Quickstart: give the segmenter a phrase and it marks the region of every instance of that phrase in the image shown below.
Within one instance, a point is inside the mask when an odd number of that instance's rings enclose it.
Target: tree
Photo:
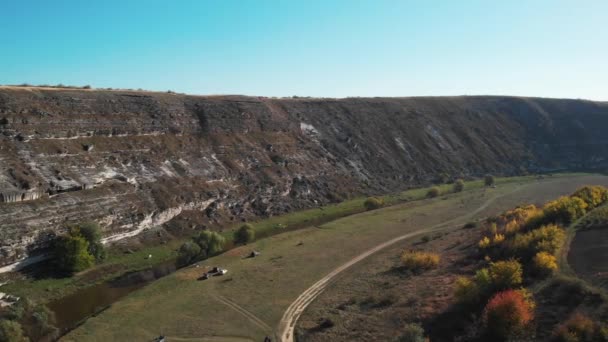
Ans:
[[[464,190],[465,183],[464,182],[462,179],[459,179],[454,182],[453,189],[454,192],[460,192]]]
[[[207,258],[215,255],[223,251],[224,246],[225,242],[225,238],[219,234],[215,232],[204,230],[197,235],[193,239],[196,244],[200,247],[201,251],[201,259]]]
[[[255,231],[252,225],[248,224],[244,224],[244,225],[240,227],[237,231],[234,232],[234,242],[237,244],[246,244],[255,240]]]
[[[196,261],[201,257],[201,249],[199,245],[193,242],[188,241],[183,244],[180,248],[178,253],[178,257],[177,261],[179,266],[184,266]]]
[[[495,181],[494,176],[489,174],[484,177],[484,182],[486,186],[490,186],[494,185]]]
[[[369,211],[370,210],[374,210],[379,208],[382,207],[383,203],[384,202],[380,199],[376,197],[368,197],[364,203],[364,207]]]
[[[0,341],[5,342],[23,342],[30,340],[24,336],[22,328],[20,323],[15,321],[10,320],[0,319]]]
[[[493,296],[485,307],[483,313],[483,322],[489,337],[493,340],[507,340],[517,334],[521,334],[533,319],[533,303],[525,298],[524,294],[519,291],[513,290],[508,290],[500,292]]]
[[[106,255],[104,247],[100,240],[102,235],[99,227],[96,223],[92,222],[87,222],[74,227],[70,230],[70,234],[75,235],[79,235],[83,237],[89,244],[88,248],[88,252],[98,261],[104,259]]]
[[[69,273],[73,273],[81,271],[91,267],[94,263],[94,257],[88,252],[89,244],[83,237],[79,236],[66,235],[57,238],[55,242],[54,255],[56,264],[60,270]]]

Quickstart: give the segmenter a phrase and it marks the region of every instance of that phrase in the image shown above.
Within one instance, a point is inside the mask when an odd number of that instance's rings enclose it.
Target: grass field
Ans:
[[[177,255],[176,251],[185,239],[174,239],[163,245],[146,246],[137,249],[132,253],[125,253],[121,248],[109,248],[107,260],[93,268],[69,278],[43,277],[36,276],[17,279],[2,287],[2,291],[21,297],[26,297],[38,302],[47,302],[67,295],[75,291],[119,276],[125,273],[143,269],[174,259]],[[252,222],[255,229],[257,237],[262,238],[292,230],[322,224],[343,217],[359,213],[364,211],[363,203],[366,198],[361,197],[335,204],[286,214]],[[429,188],[419,188],[398,193],[381,196],[386,206],[404,202],[424,199]],[[537,176],[526,176],[522,177],[496,178],[496,185],[533,181]],[[483,180],[466,181],[465,191],[483,188]],[[442,193],[449,193],[453,190],[451,184],[438,185]],[[232,232],[238,225],[228,228],[223,233],[228,240],[232,239]],[[554,178],[573,176],[577,174],[556,174]],[[155,257],[150,260],[145,257],[151,254]],[[45,268],[53,265],[40,265]]]
[[[470,213],[483,206],[487,206],[475,218],[497,213],[518,204],[543,202],[560,194],[571,192],[577,187],[589,183],[608,182],[605,176],[570,175],[538,180],[527,178],[500,182],[496,189],[482,188],[432,199],[407,202],[377,210],[353,215],[324,224],[272,236],[200,263],[201,267],[191,267],[159,280],[114,305],[96,317],[92,318],[64,338],[69,341],[148,340],[162,333],[174,340],[204,341],[209,340],[259,340],[273,332],[284,311],[301,292],[335,268],[366,250],[396,236],[434,226],[450,221],[450,225],[461,225],[474,218]],[[228,275],[203,281],[196,281],[205,268],[212,265],[219,265],[230,270]],[[243,257],[253,249],[263,252],[261,256],[251,259]],[[426,190],[418,190],[418,196],[424,196]],[[269,227],[280,222],[264,223]],[[262,229],[259,222],[255,228]]]

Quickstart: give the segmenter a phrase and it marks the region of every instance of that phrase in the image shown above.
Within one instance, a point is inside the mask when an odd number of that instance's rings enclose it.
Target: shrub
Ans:
[[[580,198],[575,196],[569,197],[563,196],[555,200],[547,203],[543,209],[543,214],[546,220],[550,222],[561,222],[565,224],[569,224],[584,215],[588,206],[587,203]]]
[[[487,174],[484,178],[484,183],[486,186],[490,186],[494,185],[495,181],[494,176]]]
[[[493,286],[498,290],[502,290],[516,287],[522,284],[523,278],[523,272],[522,265],[518,261],[514,260],[508,260],[506,261],[501,261],[495,262],[490,264],[489,270],[489,274],[491,278]]]
[[[495,294],[486,305],[483,311],[483,323],[487,334],[491,337],[497,339],[506,340],[520,333],[529,325],[533,318],[533,305],[521,292],[513,290],[507,290]]]
[[[32,308],[29,323],[26,329],[27,333],[31,340],[36,341],[40,341],[46,339],[54,340],[57,337],[59,330],[54,326],[55,322],[55,315],[49,308],[43,305],[37,305]]]
[[[478,243],[478,247],[483,250],[483,249],[487,249],[493,246],[496,246],[500,244],[505,240],[505,236],[501,234],[495,233],[491,238],[486,236],[481,239]]]
[[[418,271],[425,270],[437,267],[441,258],[439,254],[421,251],[405,251],[401,256],[401,260],[404,268],[413,271]]]
[[[456,192],[460,192],[464,190],[465,183],[464,182],[462,179],[459,179],[455,181],[453,185],[453,191]]]
[[[601,326],[585,315],[577,312],[570,317],[567,321],[557,326],[552,336],[554,341],[566,342],[575,341],[599,341],[606,340],[601,337],[603,335]]]
[[[55,322],[55,316],[53,312],[44,305],[40,304],[35,304],[26,298],[23,298],[9,308],[5,315],[5,317],[22,324],[23,333],[33,341],[50,340],[55,340],[58,336],[58,329],[54,326]],[[0,341],[4,341],[1,337]]]
[[[201,257],[201,249],[197,243],[191,242],[186,242],[179,248],[177,262],[179,266],[184,266],[196,261]]]
[[[490,247],[491,245],[491,241],[489,237],[485,236],[478,242],[478,245],[479,249],[486,249]]]
[[[511,252],[523,257],[528,258],[534,255],[538,252],[546,252],[550,254],[555,254],[565,241],[565,233],[563,229],[553,224],[549,224],[523,234],[517,234],[510,244]]]
[[[558,267],[555,255],[545,252],[538,252],[533,259],[533,265],[536,272],[542,275],[548,275],[553,273]]]
[[[234,242],[237,244],[246,244],[255,240],[255,231],[252,225],[250,224],[244,224],[244,225],[240,227],[237,231],[234,232]]]
[[[401,342],[424,342],[425,340],[424,333],[424,329],[418,324],[410,323],[405,325],[403,332],[401,336],[398,341]]]
[[[430,198],[438,197],[441,193],[440,189],[437,187],[433,187],[429,189],[426,196]]]
[[[455,295],[458,301],[462,303],[474,305],[483,302],[491,292],[493,286],[491,277],[488,268],[484,268],[477,271],[475,275],[471,279],[464,277],[460,277],[456,280],[455,287]]]
[[[30,341],[24,336],[22,327],[20,323],[15,321],[0,319],[0,341],[13,342],[21,342]]]
[[[466,277],[457,277],[455,284],[455,289],[454,291],[457,301],[465,303],[470,303],[476,300],[479,296],[479,290],[474,282],[470,279]]]
[[[374,210],[379,208],[382,207],[383,203],[384,202],[380,199],[376,197],[370,197],[366,199],[364,203],[364,207],[369,211],[370,210]]]
[[[218,233],[205,230],[194,237],[193,241],[200,247],[201,251],[200,259],[204,259],[213,256],[222,252],[224,247],[225,241],[224,237]]]
[[[94,264],[94,257],[88,252],[89,244],[84,238],[80,236],[67,235],[56,238],[54,249],[54,260],[60,270],[69,273],[79,272],[88,268]]]

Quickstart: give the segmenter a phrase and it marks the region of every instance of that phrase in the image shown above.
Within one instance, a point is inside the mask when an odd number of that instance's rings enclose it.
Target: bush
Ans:
[[[401,256],[401,260],[404,268],[408,270],[415,271],[420,271],[429,269],[434,268],[438,266],[440,260],[440,256],[439,254],[421,251],[405,251]]]
[[[57,238],[55,242],[54,251],[54,259],[57,266],[61,271],[68,273],[75,273],[86,269],[94,265],[94,257],[88,252],[89,244],[82,236],[65,235]]]
[[[533,304],[519,291],[509,290],[495,294],[486,305],[483,311],[483,323],[487,333],[491,338],[505,340],[511,338],[520,333],[530,324],[533,319]]]
[[[382,199],[380,199],[376,197],[370,197],[366,199],[364,203],[364,207],[369,211],[369,210],[373,210],[378,209],[382,207],[383,203]]]
[[[424,329],[418,324],[410,323],[405,325],[403,332],[401,336],[398,341],[401,342],[424,342],[425,340],[424,333]]]
[[[0,341],[5,342],[24,342],[29,340],[24,336],[22,327],[20,323],[15,321],[0,319]]]
[[[524,234],[517,234],[510,244],[509,248],[511,252],[520,256],[528,259],[539,252],[546,252],[550,254],[555,254],[565,241],[565,231],[553,223],[528,232]]]
[[[225,242],[225,238],[218,233],[204,230],[192,239],[201,249],[200,259],[204,259],[218,254],[223,251],[224,246]]]
[[[466,277],[458,277],[455,282],[455,286],[454,293],[456,298],[458,302],[465,303],[471,303],[477,301],[479,297],[479,290],[475,283],[470,279]]]
[[[486,186],[490,186],[494,185],[495,181],[494,176],[487,174],[484,178],[484,183]]]
[[[437,187],[433,187],[429,189],[426,195],[427,197],[431,198],[438,197],[441,193],[440,189]]]
[[[491,293],[493,288],[492,278],[487,268],[484,268],[477,271],[471,279],[465,277],[461,277],[456,280],[455,287],[455,294],[457,301],[464,304],[476,305],[485,301]]]
[[[482,250],[490,248],[490,247],[499,245],[505,240],[505,236],[501,234],[495,233],[491,238],[486,236],[483,237],[478,243],[478,248]]]
[[[22,324],[23,334],[33,341],[50,340],[55,340],[58,336],[59,330],[54,326],[55,322],[55,316],[53,312],[44,305],[40,304],[35,304],[26,298],[23,298],[9,308],[5,315],[6,318]],[[0,341],[4,341],[1,337]]]
[[[508,260],[506,261],[501,261],[495,262],[490,264],[488,271],[493,285],[495,289],[499,290],[503,290],[511,288],[514,288],[522,284],[523,278],[523,272],[522,265],[518,261],[514,260]]]
[[[561,222],[565,224],[569,224],[582,216],[586,213],[587,203],[580,198],[575,196],[570,197],[564,196],[546,204],[543,209],[543,215],[548,222]]]
[[[545,252],[538,252],[533,259],[533,264],[534,268],[538,274],[543,275],[549,275],[553,273],[558,267],[555,255]]]
[[[240,227],[237,231],[234,232],[234,242],[237,244],[246,244],[255,240],[255,231],[252,225],[248,224],[244,224],[244,225]]]
[[[465,183],[464,182],[462,179],[459,179],[455,181],[453,185],[453,191],[456,192],[460,192],[464,190]]]
[[[201,256],[201,249],[197,243],[191,242],[186,242],[179,248],[177,262],[179,266],[184,266],[192,263],[198,260]]]
[[[575,313],[565,322],[559,325],[554,331],[552,340],[561,342],[580,341],[605,341],[603,335],[601,326],[585,315],[580,313]]]

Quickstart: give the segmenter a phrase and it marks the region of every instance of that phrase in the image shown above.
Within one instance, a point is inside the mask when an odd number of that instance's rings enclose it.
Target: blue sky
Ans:
[[[135,88],[176,91],[197,94],[238,94],[276,96],[323,96],[328,97],[502,94],[608,100],[608,1],[513,0],[503,1],[312,0],[292,1],[249,0],[79,1],[18,1],[0,0],[0,84],[89,84],[96,87]]]

